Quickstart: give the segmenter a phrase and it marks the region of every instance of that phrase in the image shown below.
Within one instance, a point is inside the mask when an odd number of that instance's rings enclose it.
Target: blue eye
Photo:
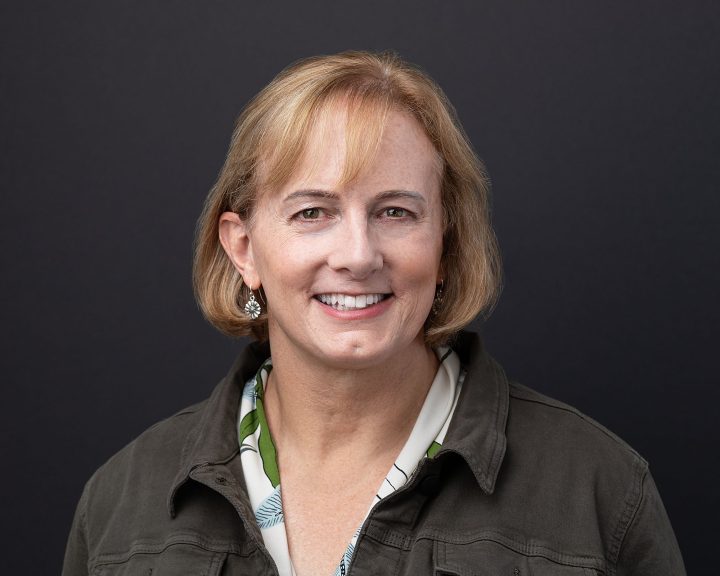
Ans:
[[[391,218],[401,218],[405,216],[406,216],[406,210],[401,208],[392,207],[386,209],[385,212],[386,215]]]

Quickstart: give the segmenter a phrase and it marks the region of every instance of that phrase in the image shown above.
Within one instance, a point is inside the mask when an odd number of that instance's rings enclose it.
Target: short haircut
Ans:
[[[349,183],[372,160],[380,141],[388,112],[395,110],[407,112],[419,122],[438,154],[442,168],[441,191],[444,231],[441,263],[443,282],[442,301],[434,307],[425,324],[425,339],[430,346],[443,344],[480,314],[489,315],[501,289],[501,261],[489,214],[489,183],[482,163],[476,156],[451,104],[439,86],[424,72],[392,52],[379,53],[350,51],[332,55],[307,58],[290,65],[248,103],[237,120],[225,163],[205,202],[196,233],[193,279],[197,301],[208,321],[225,334],[235,337],[253,335],[259,340],[267,339],[267,317],[265,313],[253,321],[242,310],[250,292],[219,242],[219,219],[222,212],[231,211],[250,222],[260,193],[278,188],[287,182],[301,162],[310,135],[320,115],[341,103],[347,110],[346,142],[347,148],[342,180]]]

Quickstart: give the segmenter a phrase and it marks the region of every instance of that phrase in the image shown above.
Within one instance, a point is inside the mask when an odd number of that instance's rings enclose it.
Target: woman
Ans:
[[[508,381],[500,367],[483,351],[476,336],[457,332],[493,304],[500,285],[499,259],[489,221],[485,175],[443,93],[427,76],[391,54],[351,53],[302,60],[284,71],[251,102],[240,116],[225,164],[199,222],[194,273],[197,298],[208,320],[228,335],[256,337],[209,399],[151,428],[102,467],[88,483],[79,504],[66,555],[64,574],[328,574],[684,574],[677,544],[644,460],[609,432],[571,408]]]

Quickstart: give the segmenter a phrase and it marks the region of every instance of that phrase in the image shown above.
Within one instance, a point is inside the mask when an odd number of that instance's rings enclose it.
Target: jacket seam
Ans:
[[[383,528],[370,525],[365,533],[365,536],[382,544],[406,551],[410,550],[413,539],[411,536],[403,532],[389,528]]]
[[[634,450],[634,449],[605,428],[590,417],[575,409],[540,399],[533,399],[516,395],[510,392],[510,397],[518,401],[538,404],[553,409],[559,410],[574,416],[591,426],[598,431],[635,457],[637,459],[644,462],[644,458]]]
[[[462,545],[471,544],[480,541],[487,541],[495,543],[515,552],[527,557],[540,557],[560,565],[600,570],[602,572],[606,571],[605,561],[602,557],[580,555],[563,553],[541,544],[528,542],[491,530],[483,530],[461,535],[450,535],[438,530],[421,531],[416,540],[427,539],[447,544]]]
[[[610,552],[613,565],[617,566],[622,550],[631,527],[636,517],[644,498],[644,492],[643,487],[646,476],[648,472],[648,468],[644,461],[641,463],[636,463],[635,472],[633,479],[633,483],[625,502],[626,506],[621,515],[616,529],[613,535],[613,546]]]
[[[127,562],[134,556],[141,554],[159,554],[177,545],[187,545],[214,553],[231,553],[249,557],[253,550],[253,546],[240,547],[233,543],[210,542],[199,539],[193,535],[178,535],[160,543],[156,544],[146,543],[133,543],[126,552],[105,552],[94,557],[90,563],[95,568],[106,565],[121,564]]]
[[[200,408],[204,403],[204,401],[200,402],[184,408],[179,411],[156,422],[150,426],[136,438],[136,440],[145,434],[161,426],[172,423],[174,421],[183,417],[189,417],[199,413],[200,412]]]

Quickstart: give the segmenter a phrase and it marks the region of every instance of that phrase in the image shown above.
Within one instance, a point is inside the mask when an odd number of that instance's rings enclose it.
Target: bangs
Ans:
[[[382,138],[388,114],[393,105],[391,97],[387,90],[374,83],[368,83],[364,85],[332,90],[309,101],[299,97],[279,110],[273,119],[272,128],[264,133],[260,147],[260,176],[258,184],[266,191],[277,190],[289,181],[303,163],[310,167],[310,174],[315,171],[321,155],[315,152],[327,139],[328,132],[334,128],[329,119],[341,118],[345,125],[345,153],[340,181],[335,184],[340,186],[352,181],[372,162],[376,155]]]

